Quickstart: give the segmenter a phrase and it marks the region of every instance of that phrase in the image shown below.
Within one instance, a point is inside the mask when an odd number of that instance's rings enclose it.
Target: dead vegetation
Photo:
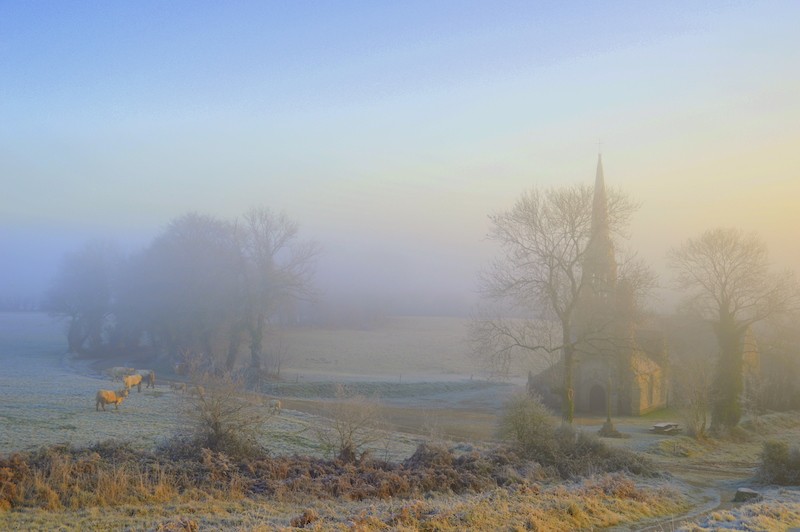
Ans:
[[[315,435],[327,455],[336,457],[345,462],[353,463],[357,460],[362,461],[367,458],[366,451],[367,446],[387,437],[386,433],[379,430],[379,426],[381,415],[381,406],[377,398],[370,398],[360,394],[349,392],[346,387],[340,384],[337,388],[335,401],[326,403],[322,411],[331,422],[327,425],[316,425],[313,429]]]
[[[159,530],[180,531],[203,530],[282,530],[292,526],[315,530],[440,530],[444,531],[529,529],[538,530],[565,530],[622,525],[680,512],[687,508],[686,500],[672,489],[642,486],[621,475],[608,475],[565,485],[534,484],[509,486],[463,495],[430,495],[423,498],[352,501],[340,499],[306,499],[288,502],[261,497],[248,497],[236,500],[210,499],[162,504],[113,506],[100,509],[17,511],[0,513],[0,528],[15,530],[45,529],[74,530]]]
[[[422,444],[411,457],[402,462],[363,460],[356,464],[339,459],[326,460],[304,456],[266,456],[235,459],[223,453],[202,448],[190,456],[184,451],[171,455],[172,448],[164,448],[153,452],[136,450],[124,443],[110,441],[83,448],[52,446],[30,453],[16,453],[0,459],[0,508],[34,508],[53,510],[113,506],[124,504],[150,504],[211,498],[225,500],[264,496],[272,500],[295,501],[314,499],[334,499],[356,501],[418,498],[430,493],[459,494],[478,493],[500,487],[526,489],[552,478],[552,470],[524,458],[509,448],[458,451],[441,446]]]
[[[165,445],[174,453],[190,455],[198,449],[207,449],[238,458],[258,456],[265,452],[258,442],[258,437],[271,413],[263,406],[263,397],[245,393],[244,382],[228,373],[220,375],[210,373],[192,374],[190,393],[183,397],[183,406],[182,415],[185,427]]]

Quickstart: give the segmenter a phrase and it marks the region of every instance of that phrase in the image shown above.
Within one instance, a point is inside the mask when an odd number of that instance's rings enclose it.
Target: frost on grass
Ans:
[[[742,505],[729,510],[721,510],[713,512],[704,518],[693,523],[682,526],[679,530],[684,531],[739,530],[788,530],[794,527],[800,527],[800,488],[781,488],[777,489],[758,490],[764,499],[757,502]]]

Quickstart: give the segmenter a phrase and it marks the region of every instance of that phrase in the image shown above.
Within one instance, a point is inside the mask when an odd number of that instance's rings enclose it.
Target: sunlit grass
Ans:
[[[354,525],[360,530],[499,530],[518,529],[561,530],[612,526],[680,513],[689,507],[686,499],[669,488],[640,486],[623,476],[616,475],[590,479],[582,483],[565,486],[528,485],[509,488],[497,488],[474,494],[404,499],[354,501],[334,500],[285,501],[259,497],[235,499],[206,496],[193,500],[170,500],[159,503],[122,504],[103,507],[26,510],[0,513],[0,529],[50,530],[54,528],[70,530],[174,527],[166,529],[183,530],[193,524],[201,529],[220,529],[271,530],[289,526],[303,516],[314,518],[309,526],[318,530],[352,530]]]

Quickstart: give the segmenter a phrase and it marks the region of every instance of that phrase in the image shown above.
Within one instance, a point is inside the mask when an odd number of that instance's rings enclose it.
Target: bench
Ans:
[[[653,425],[650,429],[651,432],[661,434],[673,434],[681,432],[681,429],[678,423],[671,423],[665,422],[663,423],[657,423]]]

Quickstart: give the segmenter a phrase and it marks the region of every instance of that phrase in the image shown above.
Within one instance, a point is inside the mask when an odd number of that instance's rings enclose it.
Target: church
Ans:
[[[633,290],[627,281],[618,277],[618,267],[609,222],[608,200],[603,173],[602,157],[598,156],[597,169],[593,193],[591,233],[582,264],[582,290],[576,306],[574,325],[575,349],[573,375],[573,394],[576,412],[585,414],[640,415],[666,407],[669,399],[668,370],[669,363],[664,335],[658,331],[642,329],[636,318]],[[558,400],[559,393],[544,393],[545,383],[562,382],[563,367],[559,364],[539,375],[529,377],[529,388],[541,393],[548,400]]]

